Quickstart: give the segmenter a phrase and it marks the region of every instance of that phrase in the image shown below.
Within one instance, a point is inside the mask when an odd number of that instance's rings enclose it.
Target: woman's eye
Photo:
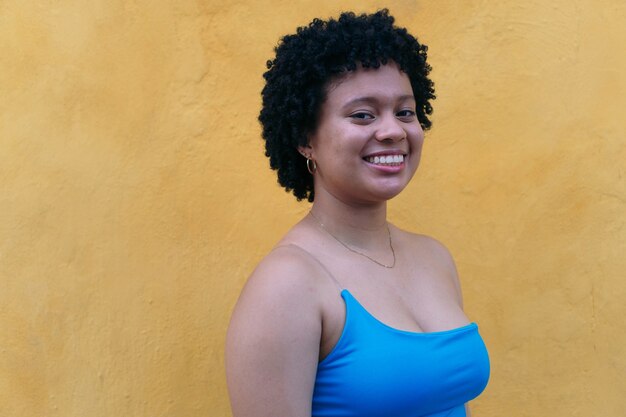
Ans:
[[[372,114],[364,112],[359,112],[352,114],[350,117],[354,119],[362,120],[366,120],[373,119],[374,117]]]
[[[402,110],[397,113],[397,117],[402,117],[404,118],[411,117],[415,116],[416,113],[414,111],[410,110],[406,109],[408,110]]]

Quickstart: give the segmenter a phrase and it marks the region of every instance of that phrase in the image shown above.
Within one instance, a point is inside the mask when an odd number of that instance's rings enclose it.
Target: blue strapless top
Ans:
[[[312,417],[466,417],[464,404],[479,395],[487,385],[490,369],[488,354],[475,322],[449,331],[421,333],[398,330],[384,324],[371,315],[345,288],[341,293],[346,306],[346,316],[343,332],[333,350],[318,365],[312,403]]]

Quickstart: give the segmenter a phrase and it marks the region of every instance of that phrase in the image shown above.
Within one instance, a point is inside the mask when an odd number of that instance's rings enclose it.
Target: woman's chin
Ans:
[[[388,201],[392,199],[398,195],[406,188],[406,184],[401,185],[400,184],[396,185],[383,187],[379,187],[371,192],[372,199],[378,202]]]
[[[410,180],[401,180],[397,178],[391,181],[386,181],[381,184],[377,184],[376,189],[376,194],[379,194],[387,200],[391,199],[395,197],[401,193],[407,187]]]

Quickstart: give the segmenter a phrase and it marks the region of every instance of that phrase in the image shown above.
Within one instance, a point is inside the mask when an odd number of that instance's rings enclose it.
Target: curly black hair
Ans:
[[[263,104],[259,117],[265,142],[265,155],[269,157],[271,169],[277,170],[279,183],[288,191],[292,191],[298,201],[307,198],[311,203],[314,199],[313,179],[307,170],[306,161],[298,151],[298,147],[307,145],[309,135],[315,131],[328,84],[336,77],[343,73],[356,70],[358,66],[378,68],[393,60],[409,77],[416,102],[417,117],[424,130],[432,125],[428,117],[432,112],[430,101],[435,98],[433,82],[427,77],[431,69],[427,62],[427,46],[422,44],[404,28],[394,26],[394,19],[385,8],[373,14],[356,15],[351,12],[343,12],[338,19],[321,20],[316,18],[307,26],[299,27],[295,34],[284,36],[275,49],[275,59],[267,61],[268,71],[263,74],[266,83],[262,91]]]

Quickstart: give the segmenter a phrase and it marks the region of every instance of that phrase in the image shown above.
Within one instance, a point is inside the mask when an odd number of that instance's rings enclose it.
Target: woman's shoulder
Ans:
[[[292,305],[302,309],[319,309],[327,283],[328,279],[324,277],[325,271],[319,262],[302,247],[288,241],[282,241],[273,248],[259,263],[248,279],[241,293],[240,300],[255,304],[268,302],[278,305]]]
[[[433,237],[421,234],[412,233],[396,228],[396,233],[405,252],[409,261],[415,263],[414,267],[428,270],[431,277],[435,278],[439,285],[443,284],[457,298],[460,305],[462,306],[462,294],[456,265],[453,256],[446,246],[441,242]]]
[[[315,286],[319,280],[320,270],[321,266],[309,252],[301,246],[288,241],[281,241],[263,258],[250,276],[249,281],[262,281],[266,285],[292,287],[296,289],[304,289],[308,287]]]
[[[413,233],[393,226],[402,245],[406,247],[411,252],[417,255],[421,254],[428,255],[428,258],[444,265],[453,266],[454,262],[452,255],[446,246],[440,241],[434,237],[422,234]]]
[[[276,404],[263,404],[268,409],[274,406],[295,409],[292,404],[301,404],[306,415],[307,406],[306,393],[311,391],[318,359],[322,328],[322,309],[320,291],[315,281],[315,264],[293,246],[282,245],[272,250],[259,264],[247,281],[234,308],[226,338],[226,368],[230,386],[235,388],[235,394],[241,401],[250,403],[250,415],[254,415],[255,405],[248,397],[264,401],[273,396],[278,399],[287,392],[283,399]]]

